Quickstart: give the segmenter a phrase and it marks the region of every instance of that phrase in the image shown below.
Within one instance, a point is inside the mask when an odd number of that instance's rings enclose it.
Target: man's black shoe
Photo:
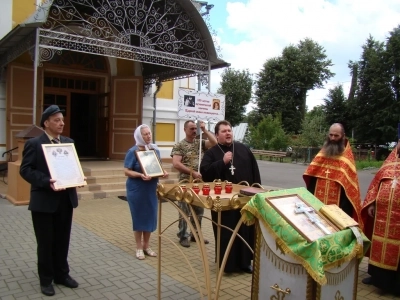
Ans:
[[[68,275],[65,279],[60,281],[57,280],[53,281],[57,284],[60,284],[65,286],[69,288],[77,288],[79,285],[77,281],[72,278],[72,277]]]
[[[242,271],[246,273],[252,274],[253,272],[253,268],[250,264],[249,266],[242,268]]]
[[[189,238],[184,238],[180,240],[181,247],[182,246],[187,248],[190,247],[190,243],[188,239]]]
[[[44,295],[48,296],[52,296],[55,295],[55,291],[53,285],[51,284],[49,285],[41,285],[41,291]]]
[[[368,277],[363,279],[362,278],[362,283],[367,285],[371,285],[372,283],[372,277]]]
[[[192,242],[196,242],[196,240],[194,236],[192,235],[191,234],[190,241]],[[206,239],[204,239],[204,244],[209,244],[209,241]]]

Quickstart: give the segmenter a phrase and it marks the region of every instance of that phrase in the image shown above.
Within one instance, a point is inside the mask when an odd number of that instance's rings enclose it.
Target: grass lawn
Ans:
[[[366,169],[375,168],[379,169],[382,165],[384,161],[368,160],[362,160],[360,161],[356,161],[356,166],[357,170],[361,170]]]

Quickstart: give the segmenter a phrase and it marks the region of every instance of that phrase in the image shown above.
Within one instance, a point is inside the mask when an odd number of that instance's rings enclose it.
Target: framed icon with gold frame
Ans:
[[[146,176],[155,177],[159,177],[164,175],[164,171],[162,167],[156,152],[153,150],[146,150],[144,151],[136,151],[136,155],[141,167],[142,171]]]
[[[309,242],[312,242],[328,234],[322,230],[317,224],[317,223],[331,233],[334,233],[340,230],[332,223],[326,217],[321,215],[310,206],[307,202],[303,200],[301,196],[297,194],[287,194],[289,195],[284,195],[272,197],[266,197],[267,203],[271,205],[282,217],[289,224],[301,235]],[[299,203],[310,211],[309,215],[312,215],[313,221],[303,212],[296,212],[296,205]]]

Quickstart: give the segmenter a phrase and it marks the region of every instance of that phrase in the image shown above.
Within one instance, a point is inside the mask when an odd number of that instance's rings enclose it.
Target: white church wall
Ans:
[[[196,84],[196,77],[186,78],[174,81],[173,99],[156,98],[156,123],[163,123],[174,124],[175,132],[174,131],[175,141],[161,141],[160,137],[156,137],[158,147],[159,146],[162,159],[163,158],[170,158],[170,155],[173,145],[183,139],[185,136],[183,129],[185,120],[179,119],[177,111],[178,105],[178,91],[180,87],[189,88],[195,88]],[[154,101],[153,97],[157,87],[153,85],[150,89],[147,95],[145,95],[143,105],[143,123],[148,124],[152,129],[153,123]]]

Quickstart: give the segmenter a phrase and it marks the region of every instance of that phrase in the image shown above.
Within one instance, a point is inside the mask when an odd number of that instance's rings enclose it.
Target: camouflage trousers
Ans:
[[[178,225],[178,231],[177,235],[179,238],[181,240],[189,237],[189,234],[187,230],[188,226],[186,221],[183,219],[181,214],[179,212],[179,217],[180,219]],[[178,201],[178,205],[183,212],[187,215],[190,216],[190,221],[192,225],[196,228],[195,222],[191,213],[189,206],[190,205],[183,201]],[[204,209],[205,208],[192,205],[192,207],[197,217],[199,223],[201,227],[201,224],[202,218],[204,214]]]

